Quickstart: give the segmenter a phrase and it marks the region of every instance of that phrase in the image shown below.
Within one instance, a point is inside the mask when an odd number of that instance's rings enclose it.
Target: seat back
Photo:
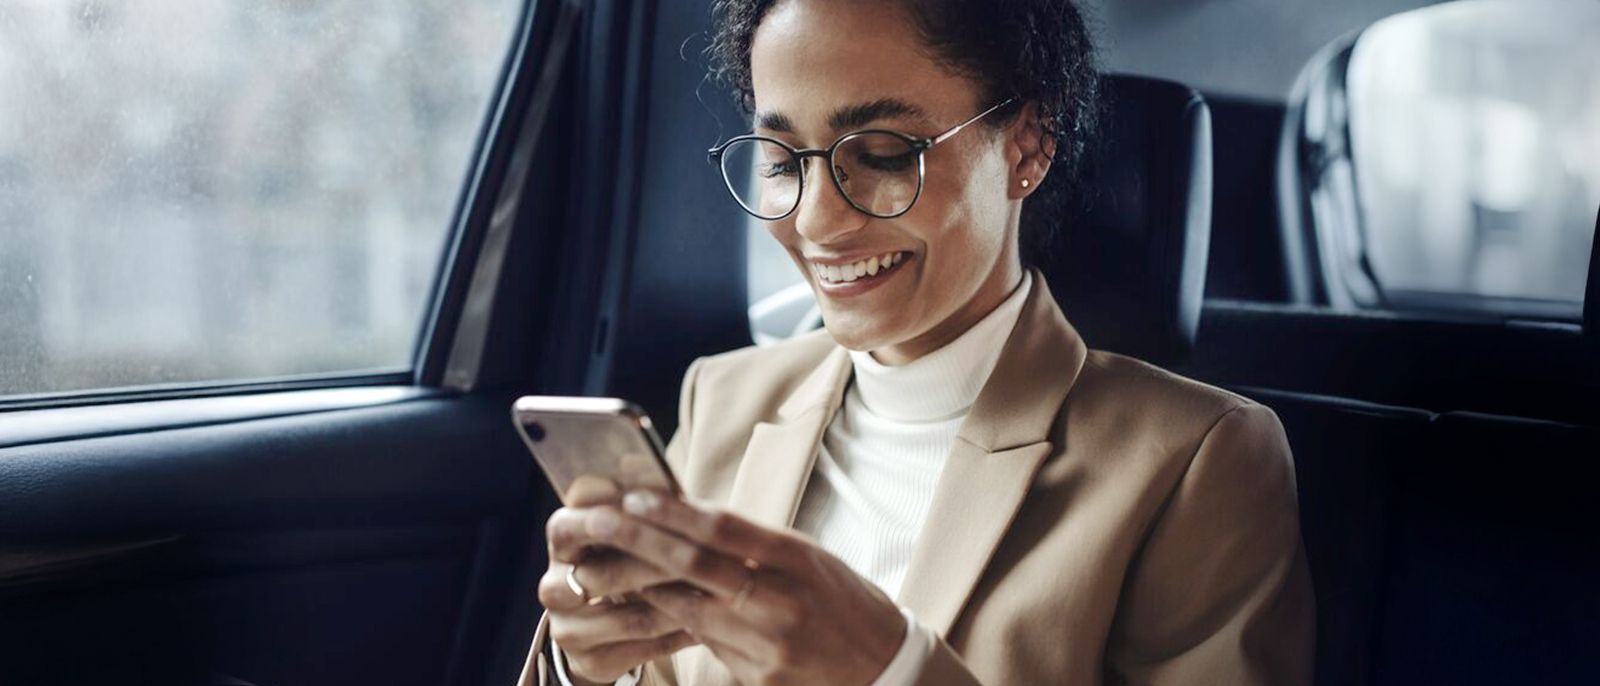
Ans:
[[[1190,88],[1170,81],[1113,74],[1102,80],[1105,126],[1082,172],[1080,200],[1072,202],[1060,222],[1062,241],[1040,265],[1065,313],[1092,347],[1130,355],[1162,366],[1181,362],[1193,346],[1202,302],[1211,223],[1212,163],[1210,116],[1203,98]]]

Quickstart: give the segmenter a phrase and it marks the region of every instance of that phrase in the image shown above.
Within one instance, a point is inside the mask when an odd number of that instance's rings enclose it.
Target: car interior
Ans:
[[[702,64],[710,0],[474,0],[486,8],[461,43],[482,54],[481,93],[465,103],[458,155],[443,180],[408,191],[442,196],[437,222],[415,233],[417,307],[404,310],[392,361],[340,358],[320,369],[181,367],[218,346],[244,356],[293,330],[199,343],[150,374],[64,376],[50,350],[71,298],[127,300],[102,288],[58,296],[35,284],[96,275],[51,275],[51,228],[64,216],[33,190],[57,177],[33,167],[25,136],[0,133],[0,349],[0,442],[0,684],[514,684],[541,613],[534,590],[546,564],[542,524],[559,503],[513,430],[508,408],[522,394],[613,396],[637,402],[670,437],[684,371],[695,358],[793,336],[821,325],[793,266],[732,201],[705,153],[749,124]],[[1293,451],[1303,540],[1316,593],[1317,684],[1600,683],[1600,499],[1600,243],[1600,5],[1565,1],[1197,3],[1087,2],[1100,24],[1106,128],[1059,223],[1061,240],[1039,261],[1063,310],[1091,347],[1123,353],[1250,397],[1278,413]],[[40,55],[4,45],[55,5],[0,6],[0,92],[31,93],[22,75]],[[1292,77],[1248,90],[1218,75],[1245,59]],[[134,232],[101,227],[99,260],[137,255]],[[1250,44],[1252,32],[1307,27],[1282,54]],[[140,10],[80,2],[100,32]],[[132,337],[124,318],[95,318],[85,336]],[[220,308],[266,317],[264,305],[222,293]],[[334,233],[312,226],[273,239],[304,243]],[[36,123],[39,115],[14,101],[0,115]],[[346,296],[332,309],[376,307],[374,296]],[[360,5],[347,16],[379,24],[384,11]],[[354,176],[390,173],[356,157]],[[433,2],[436,13],[466,13],[465,4]],[[448,108],[424,102],[420,123]]]

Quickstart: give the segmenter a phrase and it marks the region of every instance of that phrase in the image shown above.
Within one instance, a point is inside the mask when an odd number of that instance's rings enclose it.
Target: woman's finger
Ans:
[[[621,642],[605,645],[586,651],[570,652],[557,640],[567,661],[568,671],[586,680],[601,683],[609,683],[615,681],[635,667],[698,643],[693,637],[682,630],[650,639]]]
[[[591,544],[584,535],[580,515],[586,508],[615,503],[623,496],[620,487],[609,479],[591,476],[581,476],[574,480],[562,497],[565,505],[551,515],[546,524],[546,540],[550,559],[565,562],[571,562],[581,559],[585,548]]]
[[[802,563],[801,552],[804,548],[793,533],[769,529],[732,513],[698,508],[678,498],[662,496],[652,491],[639,490],[628,493],[622,500],[623,511],[658,525],[683,537],[738,559],[751,559],[766,567],[793,568]]]
[[[549,559],[556,562],[571,563],[581,560],[586,549],[595,543],[587,532],[586,521],[583,509],[563,507],[551,514],[546,523],[546,537]]]
[[[564,650],[570,652],[584,652],[610,644],[639,641],[658,638],[683,630],[682,625],[652,605],[642,601],[617,604],[605,603],[595,606],[596,610],[588,613],[556,614],[551,616],[550,637]]]
[[[578,564],[573,576],[579,585],[588,592],[590,597],[611,596],[622,596],[648,587],[675,580],[673,576],[653,565],[625,553],[607,550],[591,552]]]
[[[585,507],[613,503],[622,497],[621,487],[613,480],[591,475],[584,475],[576,478],[562,495],[562,502],[569,507]]]
[[[537,596],[541,605],[548,611],[569,613],[581,611],[588,606],[588,599],[577,594],[569,586],[566,577],[572,566],[558,562],[551,564],[540,580],[537,590]]]
[[[756,631],[724,602],[683,584],[669,584],[646,589],[640,594],[647,602],[716,652],[723,661],[760,661],[765,651]],[[727,656],[719,653],[734,653]]]
[[[626,590],[604,590],[604,582],[596,582],[591,573],[592,561],[585,561],[576,567],[563,563],[552,563],[540,580],[537,589],[538,602],[548,611],[566,613],[590,613],[589,608],[603,605],[607,603],[616,604],[613,599],[623,598],[643,587],[669,580],[661,572],[649,571],[645,564],[635,561],[631,564],[646,568],[639,571],[628,571],[629,578],[653,578],[654,580]],[[575,579],[584,593],[580,594],[571,584]]]
[[[586,532],[591,540],[616,549],[646,562],[668,574],[671,578],[683,580],[722,598],[732,598],[739,590],[750,572],[743,560],[723,555],[715,550],[685,539],[647,521],[627,515],[612,507],[592,508],[584,514],[587,525]]]

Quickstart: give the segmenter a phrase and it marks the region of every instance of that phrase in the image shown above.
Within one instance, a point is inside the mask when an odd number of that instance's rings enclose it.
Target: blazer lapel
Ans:
[[[923,624],[947,636],[1021,506],[1039,465],[1055,450],[1047,437],[1086,358],[1086,346],[1061,313],[1040,274],[1033,272],[1031,293],[1016,325],[1003,348],[995,368],[963,422],[937,484],[928,515],[897,601],[912,610]]]
[[[739,465],[728,501],[728,509],[770,527],[785,528],[792,525],[801,496],[809,479],[823,434],[842,401],[843,392],[850,378],[851,367],[847,350],[840,347],[834,349],[796,389],[779,409],[777,422],[762,422],[755,426]]]

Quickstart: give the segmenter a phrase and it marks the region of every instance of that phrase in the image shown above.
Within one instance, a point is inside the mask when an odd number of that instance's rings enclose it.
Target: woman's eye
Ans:
[[[773,162],[763,163],[758,170],[759,175],[763,178],[773,178],[781,176],[792,176],[795,172],[795,165],[792,159],[780,162]]]
[[[858,156],[858,163],[867,168],[879,171],[896,172],[908,169],[915,163],[914,153],[904,153],[892,155],[878,155],[863,153]]]

